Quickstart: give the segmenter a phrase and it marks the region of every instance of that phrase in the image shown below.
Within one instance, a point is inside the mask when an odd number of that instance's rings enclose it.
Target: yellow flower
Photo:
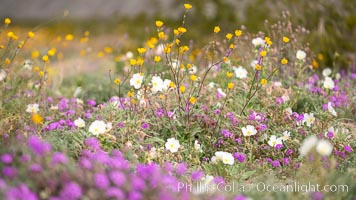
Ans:
[[[233,73],[231,72],[226,72],[226,76],[229,78],[231,78],[233,75]]]
[[[11,19],[9,18],[5,18],[4,23],[7,25],[11,24]]]
[[[223,57],[223,61],[226,63],[229,62],[229,58],[227,57]]]
[[[65,40],[70,41],[71,41],[75,38],[74,37],[72,34],[67,34],[65,37]]]
[[[192,7],[192,5],[190,4],[184,4],[184,8],[187,10],[190,10]]]
[[[283,40],[284,43],[287,43],[291,40],[289,38],[284,36],[282,40]]]
[[[0,49],[4,49],[6,47],[4,45],[0,45]]]
[[[181,85],[179,89],[181,93],[184,93],[186,89],[185,86],[182,85],[182,87]]]
[[[133,66],[137,64],[137,61],[134,59],[130,59],[130,65]]]
[[[32,59],[34,59],[38,57],[39,57],[40,53],[40,52],[36,50],[32,52],[31,55]]]
[[[164,47],[164,52],[165,54],[169,54],[171,52],[171,48],[170,45],[166,45],[168,46]]]
[[[162,31],[158,33],[158,35],[159,39],[164,40],[166,39],[166,36],[164,32]]]
[[[122,81],[118,78],[117,77],[114,81],[115,84],[119,85],[121,82]]]
[[[39,74],[40,77],[42,77],[46,74],[45,73],[44,71],[40,71]]]
[[[227,89],[233,89],[234,85],[234,84],[230,82],[230,84],[229,82],[227,87],[229,88]]]
[[[235,30],[235,35],[236,37],[240,37],[242,35],[242,31],[238,29]]]
[[[260,52],[260,56],[263,57],[265,57],[267,54],[268,53],[264,50]]]
[[[178,30],[179,33],[186,33],[187,31],[187,29],[183,27],[179,27]]]
[[[49,57],[47,55],[43,55],[45,56],[42,56],[42,61],[44,62],[48,62],[49,61]]]
[[[234,49],[234,44],[230,44],[229,47],[230,49]]]
[[[97,56],[100,58],[104,57],[105,55],[106,54],[102,51],[98,52]]]
[[[260,66],[262,65],[256,64],[255,69],[256,70],[258,71],[261,70],[262,67]]]
[[[322,61],[323,59],[324,61],[324,57],[322,53],[318,53],[317,56],[318,60]]]
[[[184,53],[189,50],[189,47],[187,46],[183,46],[179,48],[180,52],[183,53]]]
[[[104,51],[108,54],[112,53],[112,48],[107,46],[108,47],[104,47]]]
[[[154,62],[157,63],[161,61],[161,57],[159,56],[155,56],[154,58]]]
[[[14,32],[11,31],[7,33],[7,37],[12,39],[15,35]]]
[[[29,33],[28,31],[28,36],[29,38],[33,38],[35,35],[35,33],[31,31]]]
[[[312,64],[313,68],[317,69],[318,67],[319,69],[319,63],[314,59],[313,58]]]
[[[50,48],[52,49],[48,50],[47,54],[50,56],[54,56],[56,53],[56,48]]]
[[[177,38],[175,41],[176,45],[179,45],[181,41]]]
[[[262,87],[263,86],[267,84],[267,80],[265,79],[261,79],[260,84],[261,82]]]
[[[197,76],[193,74],[193,75],[190,76],[190,78],[192,81],[196,81],[197,80]]]
[[[170,88],[175,88],[176,86],[174,82],[172,80],[169,85]]]
[[[86,51],[87,50],[83,49],[80,51],[80,56],[85,56],[86,55]]]
[[[146,49],[144,48],[138,48],[137,50],[139,54],[144,54],[146,51]]]
[[[33,123],[36,124],[42,124],[43,122],[43,118],[40,114],[36,113],[32,114],[31,118]]]
[[[5,64],[7,65],[11,63],[11,60],[8,58],[5,59]]]
[[[220,27],[219,26],[215,26],[214,29],[214,33],[219,33],[220,31]]]
[[[157,20],[155,23],[157,28],[158,27],[159,28],[163,26],[164,23],[161,21]]]
[[[130,91],[127,93],[128,97],[133,97],[134,96],[134,92],[132,91]]]
[[[190,97],[189,101],[191,104],[195,104],[196,102],[196,98],[194,97]]]
[[[173,30],[174,35],[179,35],[180,34],[178,30],[179,29],[174,29],[174,32]]]
[[[80,43],[85,43],[89,41],[89,38],[87,37],[81,37],[80,39]]]
[[[281,61],[281,64],[286,65],[288,62],[289,61],[285,58],[284,57]]]
[[[269,37],[265,37],[265,41],[267,45],[272,45],[273,43]]]
[[[155,37],[151,37],[146,43],[149,48],[152,49],[154,48],[158,41],[159,40]]]
[[[144,62],[144,59],[141,57],[140,56],[137,60],[137,64],[138,66],[142,66]]]
[[[234,36],[230,33],[227,33],[226,36],[227,40],[229,40]]]
[[[34,72],[38,72],[40,70],[38,66],[34,67],[33,70]]]

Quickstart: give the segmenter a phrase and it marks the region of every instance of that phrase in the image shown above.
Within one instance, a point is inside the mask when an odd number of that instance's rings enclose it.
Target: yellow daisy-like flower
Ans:
[[[236,37],[240,37],[242,35],[242,31],[238,29],[235,30],[235,35]]]
[[[119,85],[121,82],[122,81],[118,78],[117,77],[114,81],[115,84]]]
[[[215,26],[214,29],[214,33],[219,33],[220,31],[220,27],[219,26]]]
[[[75,38],[74,37],[72,34],[67,34],[65,37],[65,40],[70,41],[71,41]]]
[[[177,38],[176,40],[175,38],[175,42],[178,47],[181,41]]]
[[[191,104],[195,104],[196,102],[196,98],[194,97],[190,97],[189,101]]]
[[[317,69],[318,67],[319,69],[319,63],[314,59],[313,58],[312,63],[313,68]]]
[[[43,118],[40,114],[36,113],[34,113],[33,115],[32,113],[31,119],[34,124],[42,124],[43,122]]]
[[[190,4],[184,4],[184,8],[187,10],[190,10],[192,7],[192,5]]]
[[[52,49],[48,50],[47,54],[50,56],[54,56],[56,53],[56,48],[50,48]]]
[[[5,59],[5,64],[7,65],[11,63],[11,60],[8,58]]]
[[[265,57],[267,54],[268,53],[264,50],[260,52],[260,56],[263,57]]]
[[[37,66],[33,68],[34,73],[35,72],[39,72],[40,68]]]
[[[158,35],[159,39],[164,40],[166,39],[166,36],[164,32],[162,31],[158,33]]]
[[[175,83],[171,81],[169,85],[170,88],[175,88],[176,87]]]
[[[48,62],[49,61],[49,57],[47,55],[43,55],[45,56],[42,56],[42,61],[44,62]]]
[[[285,58],[284,57],[281,61],[281,64],[285,65],[288,64],[288,60]]]
[[[127,93],[128,97],[133,97],[134,96],[134,92],[132,91],[130,91]]]
[[[31,31],[29,33],[28,31],[28,36],[29,38],[33,38],[35,35],[35,33]]]
[[[284,36],[282,39],[284,43],[287,43],[291,40],[289,38]]]
[[[133,66],[137,64],[137,61],[134,59],[130,59],[130,65]]]
[[[233,73],[231,72],[226,72],[226,76],[229,78],[231,78],[233,75]]]
[[[186,89],[185,86],[184,87],[183,85],[179,87],[180,92],[183,93],[184,93]]]
[[[186,33],[187,31],[187,29],[183,27],[180,27],[177,29],[179,33]]]
[[[190,76],[190,78],[192,81],[196,81],[197,80],[197,76],[193,74],[193,75]]]
[[[268,37],[265,37],[265,41],[267,45],[271,45],[274,43],[270,40],[272,39]]]
[[[159,56],[155,56],[154,58],[154,62],[157,63],[161,61],[161,57]]]
[[[260,83],[261,83],[262,86],[266,85],[268,81],[265,79],[261,79]]]
[[[154,23],[157,25],[155,26],[159,28],[162,27],[164,23],[162,21],[158,20]]]
[[[227,40],[229,40],[234,36],[230,33],[227,33],[226,36]]]
[[[9,18],[5,18],[4,23],[7,25],[11,24],[11,19]]]
[[[138,66],[142,66],[144,62],[144,59],[140,57],[137,59],[137,64]]]
[[[256,70],[258,71],[261,70],[262,67],[260,66],[262,65],[256,64],[255,69]]]
[[[230,84],[229,82],[227,88],[229,89],[233,89],[234,85],[234,84],[230,82]]]
[[[45,73],[44,71],[40,71],[39,74],[40,77],[44,77]]]
[[[32,52],[31,55],[32,59],[34,59],[38,57],[39,57],[40,53],[40,52],[36,50]]]
[[[234,49],[235,45],[234,44],[230,44],[229,47],[230,49]]]
[[[139,54],[144,54],[146,51],[146,49],[144,48],[138,48],[137,50]]]

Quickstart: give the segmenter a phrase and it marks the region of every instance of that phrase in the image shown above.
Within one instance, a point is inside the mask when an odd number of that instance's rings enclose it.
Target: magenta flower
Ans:
[[[105,189],[109,187],[110,186],[110,182],[106,175],[107,174],[102,173],[98,173],[94,175],[94,182],[95,186],[99,189]]]
[[[5,164],[11,164],[13,161],[13,156],[10,154],[5,154],[1,155],[1,159],[0,157],[1,162],[3,162]]]
[[[27,143],[31,150],[37,155],[42,156],[48,152],[51,151],[51,145],[49,143],[41,141],[37,136],[32,135],[28,140],[28,142]]]
[[[55,152],[55,154],[54,152],[52,156],[52,160],[51,164],[54,165],[58,164],[59,163],[63,164],[67,163],[67,158],[65,154],[61,152]]]
[[[272,162],[272,166],[275,167],[280,167],[280,163],[279,160],[275,160],[273,161]]]
[[[11,179],[17,176],[18,172],[17,168],[9,166],[5,166],[4,168],[3,166],[2,172],[3,176],[7,177]]]
[[[344,148],[345,151],[349,153],[350,153],[354,150],[349,146],[351,145],[345,145]]]
[[[71,200],[76,200],[81,198],[82,196],[82,188],[77,183],[73,182],[68,182],[70,183],[66,183],[60,194],[60,196],[62,199]]]
[[[191,175],[191,179],[194,181],[200,180],[204,175],[204,173],[200,170],[195,170],[197,171],[193,171]]]
[[[6,193],[6,199],[11,200],[38,200],[38,199],[37,195],[28,188],[28,186],[22,183],[20,183],[17,187],[13,187],[9,189]]]
[[[178,175],[182,175],[186,173],[187,171],[187,164],[183,163],[179,163],[176,169],[176,171]]]

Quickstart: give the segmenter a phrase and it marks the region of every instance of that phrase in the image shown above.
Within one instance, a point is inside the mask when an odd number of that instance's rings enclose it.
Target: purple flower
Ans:
[[[142,179],[143,178],[136,175],[132,175],[130,178],[131,182],[131,188],[135,188],[133,189],[138,190],[140,191],[145,189],[146,187],[145,181]]]
[[[159,117],[163,117],[164,115],[164,109],[160,108],[159,107],[156,111],[156,116]]]
[[[280,150],[283,146],[282,144],[277,144],[275,147],[276,150]]]
[[[351,147],[349,146],[351,145],[345,145],[344,148],[345,151],[349,153],[351,153],[353,151]]]
[[[233,157],[239,161],[240,163],[244,162],[246,158],[245,154],[237,152],[236,151],[233,155]]]
[[[82,196],[82,191],[81,186],[74,182],[70,182],[65,184],[60,194],[60,196],[62,199],[71,200],[76,200],[81,198]]]
[[[287,157],[285,158],[283,158],[283,163],[284,165],[288,165],[289,163],[289,158]]]
[[[246,200],[249,198],[246,198],[246,197],[242,195],[239,195],[235,197],[234,200]]]
[[[89,106],[95,106],[96,105],[96,101],[91,99],[87,100],[88,107]]]
[[[141,127],[142,129],[146,129],[149,128],[149,124],[147,123],[143,123]]]
[[[183,163],[179,163],[176,169],[176,171],[178,175],[182,175],[186,173],[187,171],[187,164]]]
[[[271,163],[272,163],[272,159],[270,158],[266,158],[266,162]]]
[[[280,165],[280,164],[279,160],[276,160],[272,161],[272,166],[275,167],[279,167]]]
[[[35,173],[39,173],[43,170],[42,169],[41,165],[37,164],[32,164],[29,169],[30,171]]]
[[[110,189],[109,187],[106,191],[106,196],[110,198],[110,197],[116,199],[126,199],[123,197],[125,197],[124,193],[118,188],[112,187]]]
[[[220,176],[218,176],[214,177],[214,180],[213,180],[215,184],[224,183],[225,183],[225,182],[224,178]]]
[[[327,137],[330,139],[332,139],[334,137],[334,133],[332,131],[328,131],[327,133]]]
[[[29,161],[31,157],[29,155],[25,154],[23,155],[22,155],[20,159],[22,163],[23,162],[28,162]]]
[[[259,124],[258,128],[260,132],[261,131],[265,131],[267,129],[267,125],[265,124]]]
[[[21,183],[19,186],[10,188],[6,193],[6,199],[9,200],[38,200],[38,199],[37,195],[28,188],[26,184]]]
[[[92,168],[92,164],[90,160],[86,158],[82,158],[84,157],[80,158],[79,162],[79,166],[80,164],[81,168],[86,169],[90,169]]]
[[[84,142],[85,145],[93,149],[93,150],[97,150],[101,149],[100,147],[100,143],[98,139],[94,137],[89,137],[91,138],[87,138]]]
[[[293,149],[289,149],[286,151],[286,155],[289,156],[293,154]]]
[[[0,157],[1,162],[3,162],[5,164],[9,164],[13,162],[13,156],[10,154],[5,154],[1,155],[1,159]]]
[[[94,175],[94,183],[97,188],[102,189],[108,188],[110,185],[109,179],[107,178],[106,174],[102,173],[98,173]]]
[[[64,111],[68,109],[69,107],[68,103],[69,101],[68,99],[64,98],[63,98],[58,102],[57,107],[58,105],[58,110],[63,112]]]
[[[232,133],[225,129],[223,129],[222,128],[221,133],[225,138],[230,138],[232,135]]]
[[[59,164],[57,163],[61,163],[63,164],[67,163],[67,158],[65,154],[61,152],[55,152],[52,156],[52,160],[51,164],[54,165]]]
[[[191,178],[194,182],[195,181],[200,180],[204,175],[204,174],[201,170],[197,170],[193,172],[192,171]]]
[[[314,200],[322,200],[323,198],[323,194],[320,192],[315,192],[311,193],[311,199]]]
[[[241,138],[235,138],[235,142],[236,142],[241,145],[242,143],[242,142]]]
[[[277,97],[276,99],[276,103],[277,105],[281,105],[284,101],[282,97]]]
[[[112,182],[117,186],[121,186],[125,183],[126,179],[126,177],[122,172],[118,171],[113,171],[109,173],[109,177]]]
[[[39,138],[33,135],[28,139],[28,140],[27,144],[33,152],[34,153],[37,155],[42,156],[46,153],[50,151],[51,151],[51,145],[49,143],[41,141]]]
[[[90,112],[86,112],[84,115],[84,117],[88,119],[92,117],[92,114]]]
[[[18,172],[17,168],[9,166],[4,166],[2,170],[2,172],[3,176],[7,177],[11,179],[15,177],[16,175],[17,177]]]
[[[134,191],[130,191],[128,195],[128,200],[139,200],[143,199],[142,194],[140,192],[133,190]]]

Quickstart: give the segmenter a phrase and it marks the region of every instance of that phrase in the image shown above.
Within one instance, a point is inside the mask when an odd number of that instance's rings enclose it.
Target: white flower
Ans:
[[[168,90],[170,86],[171,80],[167,79],[166,78],[163,82],[162,92],[163,91],[167,91]]]
[[[323,82],[323,87],[327,89],[333,89],[335,87],[334,80],[333,82],[332,78],[328,77],[325,77],[325,80]]]
[[[250,125],[246,125],[248,126],[242,128],[243,135],[245,136],[249,136],[256,135],[257,131],[254,126]]]
[[[169,138],[165,144],[166,149],[170,151],[172,153],[173,153],[177,152],[180,147],[179,141],[174,138],[170,138],[170,140]]]
[[[294,114],[293,113],[292,109],[289,107],[285,109],[285,113],[286,112],[290,115]]]
[[[339,80],[341,77],[340,73],[336,73],[335,78],[335,79]]]
[[[316,145],[316,151],[322,156],[328,156],[332,153],[333,147],[333,145],[327,140],[323,140],[325,139],[318,141],[318,143]]]
[[[281,87],[282,85],[282,83],[278,81],[276,81],[272,84],[277,87]]]
[[[330,68],[325,68],[324,70],[323,68],[322,75],[325,77],[329,77],[329,74],[330,76],[332,72]]]
[[[337,117],[337,113],[333,107],[332,106],[331,102],[328,102],[328,112],[330,112],[333,116]]]
[[[219,94],[223,97],[226,97],[226,93],[221,90],[223,89],[219,88],[217,90]]]
[[[109,121],[106,125],[106,131],[104,132],[109,132],[112,128],[112,123],[110,122]]]
[[[143,81],[143,77],[144,79],[143,75],[139,74],[141,73],[137,73],[135,74],[134,74],[132,78],[130,80],[130,86],[132,86],[136,89],[139,89],[140,88]]]
[[[334,134],[334,138],[335,137],[338,131],[338,129],[333,128],[335,127],[329,127],[331,128],[327,128],[329,129],[324,133],[325,137],[328,137],[328,132],[332,132]]]
[[[31,70],[32,69],[32,65],[31,60],[27,60],[29,59],[25,60],[23,67],[28,70]]]
[[[197,142],[199,141],[195,140],[194,145],[195,150],[199,152],[203,152],[201,148],[201,145]]]
[[[275,147],[279,144],[282,144],[282,138],[278,138],[274,135],[272,135],[269,140],[268,143],[271,147]]]
[[[253,68],[255,68],[255,67],[258,63],[258,61],[257,60],[253,60],[250,62],[250,66]]]
[[[208,84],[209,88],[214,88],[216,84],[213,82],[211,82]]]
[[[99,120],[95,120],[90,126],[89,128],[89,132],[93,134],[94,135],[99,135],[105,133],[106,129],[106,125],[104,121]]]
[[[290,132],[289,131],[284,131],[283,134],[284,135],[280,138],[284,141],[286,141],[290,139]]]
[[[1,69],[0,70],[0,82],[4,80],[6,78],[7,74],[5,70]]]
[[[298,50],[296,54],[296,58],[299,60],[304,60],[306,56],[306,52],[302,51],[303,50]]]
[[[315,135],[311,135],[313,136],[310,136],[304,140],[300,148],[300,155],[302,156],[306,156],[310,151],[316,144],[318,140],[318,139]]]
[[[189,74],[196,74],[197,70],[197,67],[194,65],[193,64],[191,68],[189,68],[189,71],[188,69]]]
[[[234,158],[232,154],[227,152],[220,151],[216,151],[218,152],[215,152],[215,156],[211,157],[213,158],[211,159],[213,163],[216,163],[220,161],[224,163],[224,164],[233,165],[234,163]]]
[[[85,127],[85,121],[81,118],[79,117],[78,119],[74,120],[74,123],[76,127],[81,128]]]
[[[247,77],[247,70],[245,69],[241,66],[237,67],[239,68],[233,67],[234,73],[235,71],[235,76],[238,78],[243,79]]]
[[[36,104],[28,104],[27,107],[26,112],[31,113],[37,113],[39,110],[39,105],[35,103]]]
[[[133,58],[134,54],[130,51],[128,51],[125,55],[126,59],[130,59]]]
[[[286,102],[290,100],[289,95],[284,95],[280,98],[282,98],[284,102]]]
[[[216,153],[215,151],[215,156],[213,156],[211,160],[212,160],[213,163],[215,163],[223,160],[223,157],[225,152],[221,151],[217,151]]]
[[[256,37],[258,38],[254,38],[252,41],[252,44],[256,47],[263,46],[265,44],[265,40],[260,37]]]
[[[303,123],[304,121],[309,128],[315,121],[315,118],[313,113],[309,113],[308,115],[308,113],[304,113],[304,118]]]
[[[83,104],[83,100],[78,98],[77,97],[76,102],[77,104],[81,104],[82,105]]]
[[[163,85],[164,87],[163,83],[164,84],[162,79],[158,76],[153,76],[152,79],[152,87],[151,89],[153,94],[157,93],[158,92],[163,90]]]
[[[173,69],[174,70],[176,71],[180,66],[180,64],[178,60],[174,60],[174,62],[173,60],[171,64]]]
[[[77,87],[73,94],[73,97],[77,97],[82,91],[82,88],[81,87]]]

